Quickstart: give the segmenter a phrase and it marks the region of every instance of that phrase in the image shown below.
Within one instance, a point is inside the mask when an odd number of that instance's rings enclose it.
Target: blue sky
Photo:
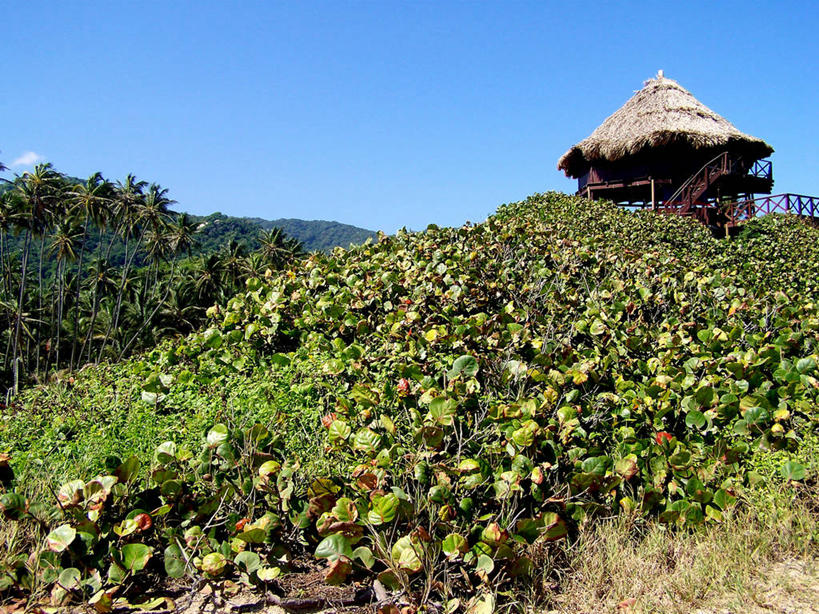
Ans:
[[[484,220],[499,204],[551,189],[574,191],[574,184],[555,169],[557,160],[567,148],[586,136],[660,69],[742,130],[766,140],[774,146],[775,192],[819,193],[819,4],[810,2],[656,2],[147,2],[1,2],[6,27],[0,42],[3,91],[0,101],[0,160],[20,174],[36,159],[48,160],[63,172],[84,177],[98,170],[113,180],[131,172],[169,188],[180,209],[201,214],[219,211],[234,215],[330,219],[386,231]]]

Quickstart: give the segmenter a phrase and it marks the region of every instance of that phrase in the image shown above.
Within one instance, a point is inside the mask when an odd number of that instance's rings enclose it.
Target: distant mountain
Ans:
[[[305,251],[329,251],[337,246],[348,247],[352,244],[359,244],[376,235],[376,232],[347,224],[332,221],[283,218],[272,220],[257,218],[227,216],[219,212],[206,216],[190,216],[200,224],[200,231],[197,236],[199,247],[198,251],[207,252],[215,250],[232,239],[239,241],[244,240],[251,250],[259,246],[257,237],[260,229],[267,230],[276,227],[280,228],[288,235],[298,240],[303,244]]]
[[[250,250],[256,249],[260,245],[257,238],[260,229],[267,230],[278,226],[288,235],[297,239],[303,244],[305,251],[329,251],[338,246],[346,248],[353,244],[359,244],[371,237],[376,237],[377,232],[339,222],[322,220],[305,220],[293,218],[281,218],[274,220],[267,220],[256,217],[233,217],[218,212],[207,216],[189,215],[193,219],[203,225],[197,237],[198,245],[193,253],[209,253],[217,250],[232,239],[245,242]],[[10,189],[12,184],[0,181],[0,194]],[[65,182],[73,184],[85,181],[79,178],[67,177]],[[12,241],[12,248],[16,247],[16,241]]]
[[[376,238],[377,232],[334,221],[318,220],[306,220],[291,218],[281,218],[269,221],[258,218],[247,218],[266,229],[274,227],[279,227],[288,235],[298,239],[308,251],[315,250],[328,251],[338,246],[346,248],[353,244],[361,244],[369,238]]]

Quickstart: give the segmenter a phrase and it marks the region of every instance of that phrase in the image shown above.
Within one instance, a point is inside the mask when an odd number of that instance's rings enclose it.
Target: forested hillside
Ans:
[[[363,243],[369,238],[376,238],[376,232],[337,222],[318,220],[306,220],[286,218],[267,220],[259,218],[233,217],[218,213],[207,216],[190,216],[194,221],[202,225],[200,233],[200,250],[211,251],[227,240],[245,241],[250,249],[258,247],[259,229],[270,230],[278,228],[301,243],[305,251],[329,251],[336,247],[346,247]]]
[[[328,251],[337,246],[346,248],[352,245],[358,245],[363,243],[369,238],[374,240],[378,234],[373,231],[333,221],[315,220],[305,220],[289,218],[282,218],[271,220],[263,220],[256,218],[249,218],[253,221],[257,221],[264,228],[269,229],[275,227],[281,228],[286,234],[295,238],[301,242],[306,250],[311,251],[315,250]]]
[[[376,238],[377,232],[334,221],[281,218],[270,220],[254,217],[242,217],[230,216],[217,212],[207,216],[201,216],[188,214],[188,218],[198,226],[198,235],[196,244],[192,247],[191,254],[196,255],[206,254],[217,251],[231,241],[243,243],[248,250],[252,251],[260,247],[260,230],[271,230],[278,228],[288,236],[300,242],[304,251],[329,251],[336,247],[346,247],[363,243],[369,238]],[[110,261],[117,266],[122,265],[123,257],[121,247],[115,243],[110,255]],[[64,182],[69,185],[82,184],[84,180],[72,177],[65,177]],[[12,183],[0,183],[0,195],[14,188]],[[20,248],[19,242],[13,235],[9,240],[9,249]],[[103,230],[103,240],[110,240],[113,235]]]
[[[228,232],[230,224],[214,225],[216,233],[208,233],[187,215],[173,212],[168,190],[129,175],[123,182],[111,183],[97,173],[83,181],[62,175],[49,165],[40,165],[6,185],[0,196],[0,322],[3,326],[0,386],[6,398],[32,381],[42,381],[65,368],[75,369],[86,363],[120,359],[131,352],[153,346],[167,336],[186,334],[202,325],[207,307],[229,298],[244,287],[245,280],[285,266],[304,251],[299,243],[276,228],[264,231],[246,222],[237,233]],[[200,235],[210,240],[202,246]]]
[[[254,587],[271,602],[295,604],[322,583],[352,587],[344,595],[377,595],[412,611],[488,613],[500,607],[548,607],[566,587],[572,553],[587,546],[588,529],[621,518],[635,544],[643,535],[704,535],[723,526],[727,536],[749,534],[742,514],[761,500],[754,532],[785,554],[816,553],[815,480],[819,447],[819,233],[794,218],[755,219],[737,240],[720,240],[689,219],[623,211],[612,205],[551,193],[503,206],[483,224],[406,233],[333,254],[313,253],[278,272],[248,278],[243,289],[210,310],[207,325],[125,361],[84,369],[75,378],[26,391],[7,410],[0,431],[4,487],[0,589],[9,600],[27,596],[45,604],[91,603],[99,611],[132,605],[168,577],[228,598],[238,586]],[[716,556],[704,583],[756,560],[763,542]],[[662,595],[692,607],[711,584]],[[668,546],[664,565],[683,556]],[[612,594],[609,610],[631,594]],[[307,585],[296,579],[319,567]]]

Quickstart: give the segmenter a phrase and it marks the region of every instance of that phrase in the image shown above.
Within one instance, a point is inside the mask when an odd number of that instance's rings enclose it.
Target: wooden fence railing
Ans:
[[[725,206],[725,212],[730,221],[735,225],[758,216],[774,213],[792,214],[803,217],[819,218],[819,197],[787,193],[771,196],[766,196],[748,200],[731,203]]]

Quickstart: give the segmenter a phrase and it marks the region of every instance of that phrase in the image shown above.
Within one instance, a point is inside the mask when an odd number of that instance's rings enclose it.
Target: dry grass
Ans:
[[[749,501],[721,523],[693,531],[673,531],[655,522],[643,523],[634,519],[620,518],[590,524],[568,550],[540,548],[538,563],[543,575],[533,588],[532,603],[540,603],[536,610],[579,613],[619,612],[637,613],[644,612],[682,613],[699,612],[819,612],[819,589],[816,560],[819,553],[819,505],[816,491],[795,493],[784,490],[751,493]],[[799,599],[808,598],[801,606]]]

